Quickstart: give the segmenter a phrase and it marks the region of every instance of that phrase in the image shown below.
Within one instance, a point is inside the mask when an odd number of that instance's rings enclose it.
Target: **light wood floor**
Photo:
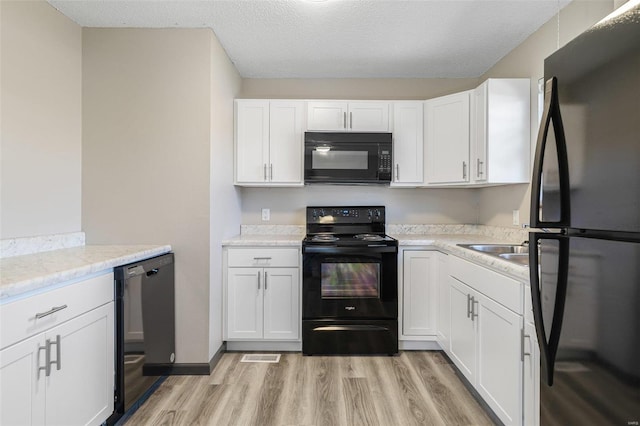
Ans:
[[[492,425],[493,423],[464,386],[445,357],[439,352],[409,351],[394,357],[382,356],[357,356],[349,357],[303,356],[299,353],[283,353],[279,364],[255,363],[239,363],[242,353],[225,353],[210,376],[170,376],[128,421],[126,425],[314,425],[319,426],[342,425],[381,425]]]

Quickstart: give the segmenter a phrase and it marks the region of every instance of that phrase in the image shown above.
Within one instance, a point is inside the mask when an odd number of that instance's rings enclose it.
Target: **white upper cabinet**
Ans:
[[[392,126],[393,142],[393,154],[394,164],[392,186],[412,186],[421,185],[424,179],[423,164],[424,159],[423,154],[424,141],[423,132],[424,127],[423,114],[423,106],[424,102],[420,101],[393,102]]]
[[[489,79],[473,91],[471,106],[471,182],[483,184],[528,183],[530,176],[530,79]]]
[[[426,148],[425,152],[426,166],[426,184],[464,184],[469,182],[470,168],[469,170],[470,110],[470,90],[429,100],[425,102]]]
[[[343,131],[366,132],[384,132],[389,131],[389,102],[365,101],[354,102],[344,101],[309,101],[307,104],[307,130],[312,131]]]
[[[235,123],[236,138],[235,154],[235,183],[239,185],[262,186],[297,186],[303,184],[303,129],[304,101],[236,100]]]

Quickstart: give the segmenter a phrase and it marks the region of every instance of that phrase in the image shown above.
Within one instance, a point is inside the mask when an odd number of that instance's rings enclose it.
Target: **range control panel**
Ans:
[[[381,206],[365,207],[359,206],[357,207],[307,207],[307,223],[325,224],[336,223],[348,224],[353,223],[385,223],[385,207]]]

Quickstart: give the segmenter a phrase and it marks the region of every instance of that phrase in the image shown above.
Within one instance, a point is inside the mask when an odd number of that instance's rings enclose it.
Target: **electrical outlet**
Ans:
[[[512,217],[513,225],[519,225],[520,223],[519,214],[519,210],[513,210],[512,213]]]
[[[261,213],[262,221],[269,221],[270,219],[270,209],[266,208],[261,209]]]

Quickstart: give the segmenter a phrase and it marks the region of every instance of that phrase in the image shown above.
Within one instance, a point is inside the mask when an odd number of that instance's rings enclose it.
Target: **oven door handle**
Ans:
[[[336,254],[361,254],[359,255],[370,253],[397,253],[399,249],[395,246],[386,246],[374,245],[364,246],[365,245],[357,247],[348,247],[326,246],[303,246],[303,253],[313,253]]]

